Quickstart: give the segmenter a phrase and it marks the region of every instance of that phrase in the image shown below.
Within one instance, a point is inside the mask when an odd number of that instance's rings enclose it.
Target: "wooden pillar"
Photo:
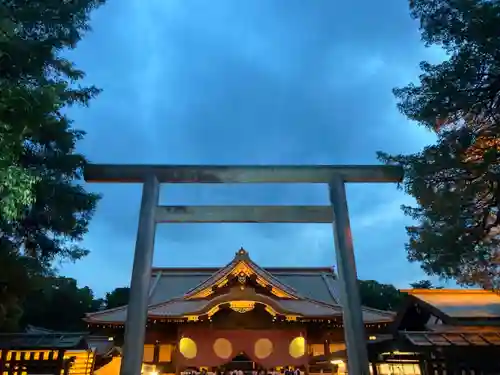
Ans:
[[[374,375],[378,375],[377,363],[376,362],[372,362],[371,364],[372,370],[372,374]]]
[[[157,341],[156,340],[154,347],[153,362],[156,366],[159,364],[160,348],[160,343]]]
[[[324,355],[328,357],[331,353],[330,348],[330,342],[327,338],[324,342]]]

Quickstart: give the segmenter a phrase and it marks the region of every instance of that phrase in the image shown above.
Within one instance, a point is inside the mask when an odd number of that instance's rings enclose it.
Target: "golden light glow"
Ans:
[[[369,340],[371,340],[372,341],[377,339],[376,336],[369,336]]]
[[[92,373],[94,357],[94,352],[85,350],[71,350],[64,352],[64,359],[74,358],[74,362],[69,371],[68,375],[88,375]]]
[[[159,350],[159,362],[170,362],[172,358],[172,352],[174,348],[175,347],[171,344],[161,344]]]
[[[186,358],[188,359],[192,359],[196,357],[197,353],[197,346],[195,342],[195,341],[190,338],[186,337],[184,337],[180,339],[179,346],[179,350],[182,355]]]
[[[273,287],[270,292],[278,297],[283,298],[294,298],[287,293],[283,291]]]
[[[190,315],[186,316],[189,322],[190,321],[197,321],[199,320],[199,316],[195,315]]]
[[[250,311],[254,309],[255,305],[255,301],[231,301],[230,304],[230,308],[234,311],[238,312],[239,313],[245,313]]]
[[[64,352],[64,359],[74,358],[73,364],[69,370],[68,375],[88,375],[92,372],[94,359],[94,352],[90,350],[69,350]],[[59,353],[58,351],[44,350],[15,350],[11,351],[3,351],[7,361],[16,360],[20,360],[22,356],[28,359],[31,355],[34,360],[41,361],[58,358]],[[19,369],[19,375],[27,375],[26,369]],[[3,375],[7,374],[5,371]]]
[[[190,298],[205,298],[209,296],[214,293],[211,287],[202,290],[192,297]]]
[[[289,349],[289,353],[291,357],[296,358],[302,357],[305,354],[306,350],[306,343],[304,337],[300,336],[295,338],[290,342]]]
[[[230,276],[236,276],[243,275],[249,277],[255,275],[257,276],[256,280],[259,285],[266,287],[269,285],[269,282],[263,278],[257,275],[252,267],[245,261],[241,260],[224,276],[223,276],[213,284],[199,291],[189,297],[189,299],[204,298],[208,297],[214,293],[212,286],[213,285],[217,286],[219,288],[227,284]],[[296,297],[278,288],[274,287],[271,289],[271,293],[280,298],[296,299]]]
[[[147,375],[151,375],[158,372],[156,370],[156,365],[144,364],[143,362],[141,370],[141,374]]]
[[[241,261],[236,264],[231,272],[231,274],[236,275],[243,274],[249,277],[250,275],[251,277],[254,273],[253,270],[246,262],[242,261]]]
[[[145,344],[143,350],[143,362],[152,362],[154,361],[155,349],[155,345],[151,344]]]
[[[254,347],[254,351],[255,355],[258,359],[262,359],[266,358],[270,356],[273,350],[273,345],[271,341],[269,339],[265,338],[260,338],[255,342]]]
[[[228,359],[231,357],[233,349],[232,345],[230,341],[224,338],[219,338],[217,339],[216,339],[213,345],[213,349],[216,355],[220,358],[224,359]]]
[[[298,316],[294,315],[286,315],[286,321],[297,321]]]
[[[257,277],[256,280],[257,283],[261,286],[265,288],[268,286],[268,283],[263,279],[261,277]]]
[[[220,309],[219,305],[218,305],[214,307],[209,310],[207,314],[209,318],[211,317],[220,310]]]
[[[344,364],[344,361],[340,359],[333,359],[335,360],[331,360],[330,363],[336,365],[340,365]]]
[[[218,288],[222,287],[228,283],[228,279],[227,278],[223,278],[218,284],[217,282],[217,286]]]
[[[29,357],[31,353],[34,353],[35,358],[33,359],[48,359],[51,352],[53,360],[58,358],[59,351],[43,350],[26,351],[18,350],[14,350],[10,351],[6,351],[6,353],[7,361],[14,360],[20,360],[22,353],[24,353],[25,357]]]
[[[274,317],[275,315],[276,317],[277,313],[274,309],[267,305],[265,307],[265,311],[267,312]]]

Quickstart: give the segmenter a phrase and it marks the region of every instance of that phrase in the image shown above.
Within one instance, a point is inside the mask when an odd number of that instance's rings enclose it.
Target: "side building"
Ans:
[[[495,292],[483,290],[433,289],[401,290],[407,293],[406,302],[400,309],[392,326],[392,339],[367,345],[371,361],[379,375],[391,374],[472,375],[500,374],[500,334],[500,296]]]
[[[205,368],[210,371],[236,368],[244,370],[277,369],[288,366],[301,369],[306,373],[343,371],[343,362],[334,359],[321,361],[345,349],[339,282],[332,268],[263,268],[252,261],[247,251],[240,249],[226,266],[219,268],[153,268],[149,297],[148,318],[143,363],[155,372],[178,374],[186,369]],[[123,338],[123,331],[127,310],[126,306],[86,315],[86,320],[91,331],[112,337],[118,345]],[[395,313],[368,308],[363,308],[367,342],[375,342],[389,333]]]

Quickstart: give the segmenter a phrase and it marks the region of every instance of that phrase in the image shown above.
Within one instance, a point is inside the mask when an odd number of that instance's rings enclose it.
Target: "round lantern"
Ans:
[[[261,338],[256,341],[254,346],[254,350],[255,356],[259,359],[263,359],[268,357],[272,353],[273,349],[273,345],[271,341],[269,339],[265,338]]]
[[[195,342],[195,341],[190,338],[186,337],[184,337],[180,339],[179,346],[179,350],[182,355],[186,358],[188,359],[192,359],[196,357],[197,353],[197,346]]]
[[[289,353],[291,357],[296,358],[302,357],[305,353],[306,349],[306,343],[304,338],[300,336],[296,337],[290,342],[289,347]]]
[[[213,349],[216,355],[220,358],[225,359],[229,359],[231,356],[233,350],[232,345],[230,341],[224,338],[219,338],[217,339],[216,339],[213,345]]]

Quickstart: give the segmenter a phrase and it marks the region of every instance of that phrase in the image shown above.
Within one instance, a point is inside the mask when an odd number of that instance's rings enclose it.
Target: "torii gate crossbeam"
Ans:
[[[218,223],[241,222],[264,223],[333,223],[337,266],[341,287],[345,339],[347,348],[349,374],[370,375],[363,320],[357,280],[357,276],[347,203],[345,183],[400,182],[403,177],[403,171],[400,167],[375,165],[347,166],[322,165],[318,166],[220,166],[144,165],[116,165],[90,164],[85,167],[84,174],[86,182],[119,183],[143,183],[143,190],[130,289],[130,295],[125,328],[123,358],[120,375],[140,375],[147,319],[148,293],[154,249],[156,223]],[[329,185],[330,206],[158,206],[160,183],[324,183]]]

